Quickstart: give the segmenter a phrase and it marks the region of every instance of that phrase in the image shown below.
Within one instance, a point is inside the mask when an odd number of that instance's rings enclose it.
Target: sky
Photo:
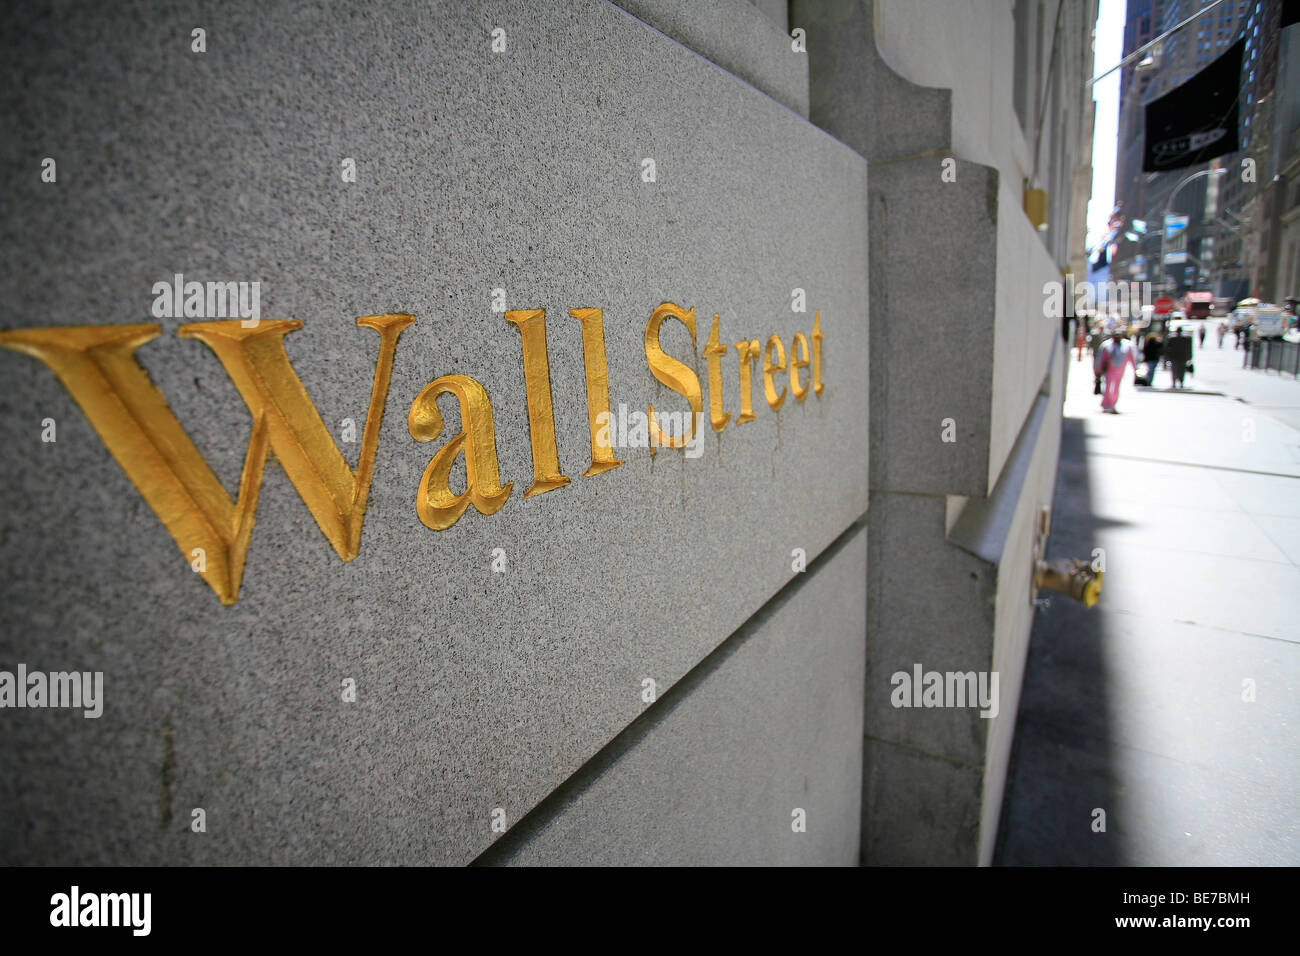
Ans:
[[[1107,222],[1114,205],[1114,185],[1118,123],[1119,70],[1093,85],[1093,94],[1096,104],[1092,166],[1092,192],[1087,211],[1088,247],[1103,238],[1107,230]],[[1125,0],[1100,0],[1095,36],[1093,77],[1115,65],[1122,59],[1123,31],[1125,20]]]

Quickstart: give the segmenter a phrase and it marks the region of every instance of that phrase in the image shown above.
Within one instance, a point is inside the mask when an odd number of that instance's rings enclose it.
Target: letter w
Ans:
[[[206,566],[200,573],[226,606],[237,601],[268,451],[273,451],[327,539],[344,562],[356,557],[398,336],[415,320],[410,314],[359,316],[355,324],[379,331],[380,346],[357,472],[353,474],[286,356],[282,337],[302,326],[299,321],[265,320],[248,329],[238,320],[192,323],[178,328],[179,336],[198,339],[215,353],[247,405],[253,420],[237,500],[233,502],[136,358],[135,350],[161,333],[160,325],[87,326],[0,331],[0,346],[31,355],[48,366],[80,406],[110,452],[169,531],[188,562],[196,548],[203,548]]]

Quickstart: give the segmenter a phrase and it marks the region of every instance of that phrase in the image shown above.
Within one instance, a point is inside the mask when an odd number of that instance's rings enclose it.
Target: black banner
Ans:
[[[1147,105],[1145,111],[1145,140],[1143,172],[1158,172],[1192,166],[1238,149],[1238,132],[1240,76],[1244,42],[1242,38],[1202,71],[1169,93]]]
[[[1205,939],[1217,952],[1252,951],[1294,929],[1294,870],[1241,868],[971,869],[810,870],[734,870],[685,873],[679,869],[524,871],[392,869],[158,869],[46,868],[0,870],[0,922],[8,952],[98,952],[152,944],[170,951],[196,943],[215,949],[290,944],[294,950],[340,953],[422,939],[435,947],[459,933],[496,942],[563,938],[568,931],[596,941],[629,932],[642,900],[657,898],[669,879],[686,905],[715,910],[696,935],[729,939],[770,936],[770,924],[760,914],[784,911],[827,928],[851,926],[876,937],[896,939],[918,952],[1022,938],[1059,950],[1058,942],[1087,943],[1181,950],[1193,939]]]

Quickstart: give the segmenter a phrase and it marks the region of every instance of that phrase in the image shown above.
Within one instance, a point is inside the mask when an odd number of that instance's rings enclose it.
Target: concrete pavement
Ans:
[[[1300,388],[1296,388],[1296,379],[1288,373],[1280,374],[1273,371],[1252,371],[1241,368],[1245,352],[1232,349],[1233,336],[1228,335],[1221,353],[1213,347],[1213,337],[1207,337],[1207,345],[1211,346],[1203,363],[1196,363],[1201,387],[1220,390],[1259,411],[1300,431]]]
[[[1230,335],[1220,351],[1212,335],[1195,357],[1194,393],[1167,392],[1169,372],[1157,372],[1156,389],[1136,389],[1126,381],[1115,416],[1100,413],[1088,362],[1071,361],[1049,557],[1104,555],[1106,576],[1100,605],[1090,611],[1059,597],[1035,619],[996,861],[1008,865],[1300,865],[1300,590],[1300,382],[1276,374],[1243,370]]]

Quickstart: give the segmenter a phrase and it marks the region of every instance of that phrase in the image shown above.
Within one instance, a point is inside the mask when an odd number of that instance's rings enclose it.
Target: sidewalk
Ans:
[[[1198,387],[1224,391],[1228,395],[1248,403],[1265,414],[1300,431],[1300,388],[1296,388],[1296,380],[1288,373],[1280,374],[1273,371],[1252,371],[1241,368],[1245,353],[1231,348],[1233,336],[1228,335],[1222,353],[1213,347],[1213,337],[1207,337],[1207,345],[1212,346],[1205,356],[1204,368],[1199,360],[1201,356],[1197,351],[1195,363],[1199,374],[1191,379]]]
[[[996,861],[1009,865],[1300,865],[1300,484],[1300,381],[1245,369],[1229,335],[1221,352],[1212,335],[1194,357],[1196,393],[1168,392],[1169,372],[1157,372],[1156,390],[1134,389],[1128,378],[1118,401],[1119,416],[1100,414],[1088,357],[1076,364],[1072,350],[1049,556],[1091,557],[1095,547],[1104,549],[1106,575],[1100,604],[1090,612],[1060,596],[1036,614]],[[1095,832],[1098,810],[1105,810],[1105,832]]]

